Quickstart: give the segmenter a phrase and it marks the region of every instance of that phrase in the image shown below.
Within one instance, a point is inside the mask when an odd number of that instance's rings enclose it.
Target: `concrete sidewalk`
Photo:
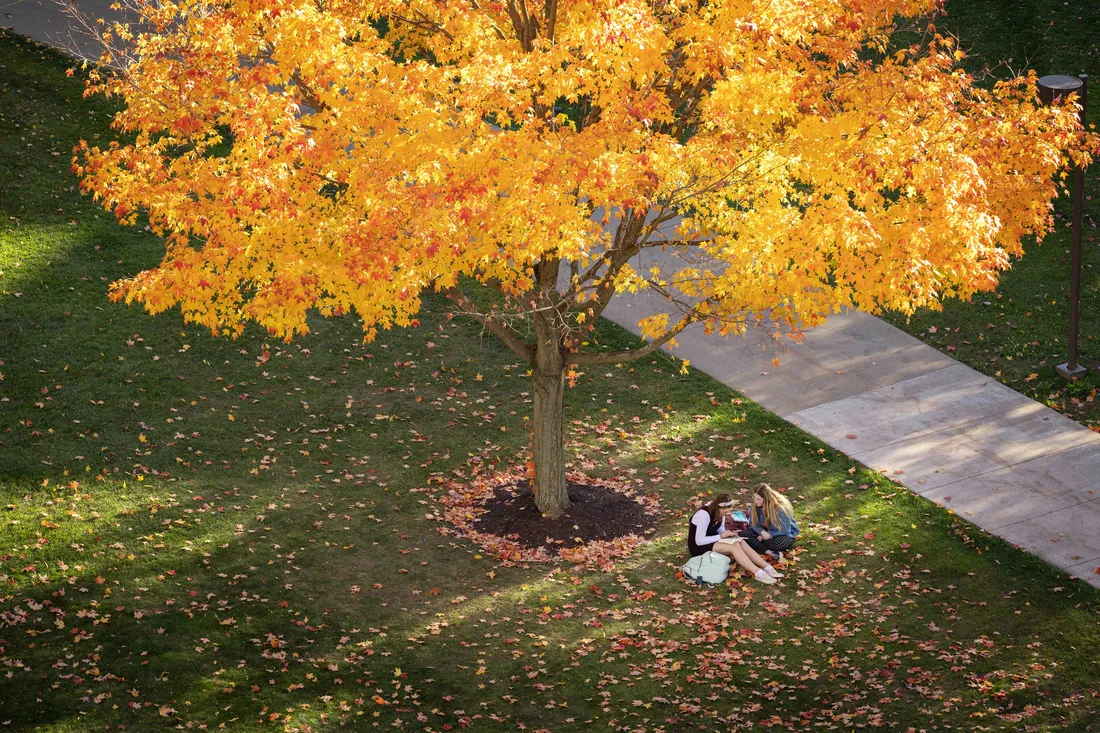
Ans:
[[[745,341],[706,337],[701,330],[689,330],[678,338],[677,356],[871,468],[877,469],[919,494],[1099,588],[1100,576],[1093,572],[1100,564],[1100,435],[968,367],[873,316],[854,312],[833,317],[785,354],[749,345],[763,340],[762,334]],[[604,311],[606,316],[635,333],[639,318],[664,309],[644,295],[621,295]],[[778,355],[780,367],[771,363]]]
[[[0,0],[0,28],[9,29],[40,42],[79,57],[99,58],[100,49],[81,29],[78,23],[70,17],[56,0]],[[95,19],[102,18],[108,21],[124,20],[126,16],[121,12],[109,8],[116,0],[74,0],[75,5],[81,13]]]

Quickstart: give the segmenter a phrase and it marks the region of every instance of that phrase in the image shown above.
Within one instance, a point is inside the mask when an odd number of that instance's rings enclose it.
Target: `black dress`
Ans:
[[[688,536],[688,549],[691,556],[693,557],[701,555],[713,549],[715,543],[701,544],[697,544],[695,538],[695,527],[689,517]],[[711,520],[708,525],[706,535],[711,536],[719,534],[724,521],[720,517],[716,520]]]

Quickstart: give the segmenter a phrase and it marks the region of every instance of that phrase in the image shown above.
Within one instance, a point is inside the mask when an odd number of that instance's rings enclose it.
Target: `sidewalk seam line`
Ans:
[[[1094,497],[1093,499],[1089,499],[1070,506],[1066,507],[1041,515],[1036,516],[1043,517],[1048,516],[1055,513],[1068,510],[1081,505],[1097,502],[1100,502],[1100,497]],[[1016,526],[1024,522],[1030,521],[1036,517],[1033,517],[999,527],[997,530],[1000,531]],[[1091,562],[1091,560],[1083,560],[1080,562]]]
[[[849,400],[861,398],[878,391],[883,390],[891,389],[899,385],[905,384],[907,382],[911,381],[935,374],[945,370],[954,368],[954,365],[931,372],[925,375],[922,375],[897,382],[897,383],[876,388],[872,390],[836,400],[800,410],[781,416],[788,421],[799,413],[824,407],[841,403]],[[970,419],[963,423],[959,423],[942,429],[948,429],[951,427],[958,427],[980,419],[984,419],[1007,412],[1009,410],[1004,410],[992,414]],[[1036,401],[1029,398],[1004,385],[1001,385],[1023,400],[1022,404],[1028,403],[1039,404]],[[976,372],[986,380],[1000,385],[1001,383],[978,372]],[[907,402],[912,400],[896,400],[899,402]],[[888,443],[877,447],[883,447],[892,443]],[[900,441],[892,441],[896,443]],[[965,367],[967,365],[960,365]],[[904,438],[898,440],[904,440]]]
[[[1007,465],[999,469],[983,472],[973,476],[960,478],[935,488],[944,488],[960,482],[983,476],[996,471],[1023,465],[1029,462],[1058,455],[1062,453],[1066,452],[1087,446],[1098,441],[1089,441],[1048,453],[1033,457],[1021,462]],[[1100,499],[1100,495],[1098,495],[1084,501],[1092,501],[1095,499]],[[1096,488],[1100,490],[1100,476],[1097,480]]]
[[[916,438],[924,437],[948,430],[964,427],[980,420],[985,420],[1002,415],[1022,405],[1029,404],[1036,404],[1049,410],[1051,409],[1023,395],[1016,393],[1023,401],[1019,404],[1000,411],[984,415],[951,425],[935,429],[929,429],[923,432],[913,433],[905,437],[872,447],[862,448],[857,452],[863,453],[884,448]],[[829,442],[824,438],[822,438],[813,433],[807,428],[796,424],[796,427],[798,427],[806,432],[814,435],[825,442]],[[854,458],[856,457],[856,453],[850,453],[844,449],[838,448],[841,451]],[[844,400],[838,400],[831,403],[824,403],[827,404],[835,404],[851,398],[844,398]],[[1081,430],[1091,432],[1096,432],[1082,426],[1081,425]],[[1088,441],[1084,441],[1078,445],[1084,445],[1088,443]],[[1051,455],[1063,451],[1059,450],[1049,454]],[[1053,413],[1061,415],[1057,411],[1051,410]],[[783,419],[787,419],[789,423],[791,420],[785,417]],[[796,413],[791,413],[792,418]],[[811,410],[816,408],[807,408]],[[1074,448],[1079,446],[1070,446]],[[1009,464],[1013,466],[1018,464]],[[997,380],[989,380],[994,382]],[[1037,458],[1043,456],[1035,456]],[[1030,460],[1034,459],[1026,459]]]
[[[1011,411],[1014,407],[1009,407],[1007,409],[973,418],[962,422],[935,429],[929,429],[923,432],[913,433],[901,438],[870,448],[861,449],[860,452],[867,452],[889,447],[912,439],[921,438],[949,430],[964,427],[978,421],[996,417]]]
[[[857,399],[881,390],[887,390],[914,380],[929,376],[957,366],[967,366],[960,363],[951,365],[893,383],[862,392],[835,400],[830,401],[786,413],[778,416],[791,423],[791,418],[795,416],[799,413],[841,403],[853,399]]]

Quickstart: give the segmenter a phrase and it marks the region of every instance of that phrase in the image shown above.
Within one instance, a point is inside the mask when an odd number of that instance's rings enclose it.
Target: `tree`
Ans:
[[[102,148],[81,142],[73,163],[84,187],[126,224],[142,216],[167,245],[161,265],[115,285],[113,295],[157,313],[178,305],[186,319],[234,337],[252,320],[285,340],[307,332],[306,313],[359,314],[369,341],[380,328],[415,325],[424,292],[445,292],[454,314],[478,321],[532,368],[535,500],[553,517],[570,507],[564,476],[563,393],[578,366],[634,360],[668,346],[690,325],[726,336],[742,334],[750,322],[796,334],[843,307],[904,312],[992,288],[1028,236],[1048,231],[1056,175],[1085,144],[1071,109],[1041,107],[1030,75],[981,88],[958,66],[964,54],[920,18],[939,9],[938,0],[189,0],[177,4],[134,1],[137,25],[90,26],[105,50],[90,74],[88,92],[122,97],[113,125],[127,139]],[[641,321],[645,346],[621,353],[585,348],[586,336],[615,295],[644,291],[667,301],[667,312]],[[635,264],[651,248],[664,253],[650,269]]]

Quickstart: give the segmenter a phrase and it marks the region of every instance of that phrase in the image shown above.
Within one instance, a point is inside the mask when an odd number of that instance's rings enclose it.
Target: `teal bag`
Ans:
[[[720,584],[728,578],[731,562],[728,556],[710,551],[692,558],[680,568],[685,576],[699,583]]]

